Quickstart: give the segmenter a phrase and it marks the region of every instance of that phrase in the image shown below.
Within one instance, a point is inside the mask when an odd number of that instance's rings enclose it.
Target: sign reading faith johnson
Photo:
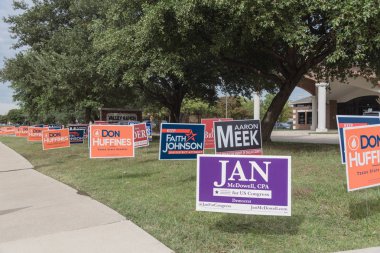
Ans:
[[[69,131],[80,130],[84,130],[84,137],[87,138],[88,126],[87,124],[70,124],[69,126],[68,124]]]
[[[349,127],[365,126],[368,125],[380,124],[380,117],[374,116],[363,116],[341,115],[337,115],[337,124],[339,131],[339,138],[341,157],[342,164],[346,164],[345,157],[345,141],[343,129]]]
[[[159,159],[162,160],[170,159],[177,160],[196,159],[197,154],[204,154],[204,133],[205,125],[201,124],[193,124],[161,123],[160,144],[160,154]]]
[[[344,136],[346,151],[346,164],[347,186],[348,191],[351,191],[380,185],[380,125],[373,125],[371,126],[362,126],[344,129]]]
[[[214,122],[223,121],[230,121],[234,119],[230,118],[210,118],[208,119],[201,119],[201,123],[204,124],[205,124],[205,148],[208,149],[213,149],[215,148],[214,135]]]
[[[148,137],[146,124],[144,123],[140,123],[142,124],[135,124],[134,127],[134,146],[136,147],[140,147],[149,146],[149,142]]]
[[[265,215],[291,216],[291,157],[285,156],[246,156],[224,155],[199,155],[197,159],[197,177],[196,210],[201,211]]]
[[[90,158],[115,158],[134,157],[134,125],[90,125],[89,129],[90,135],[89,134],[90,146]]]
[[[62,148],[70,147],[69,129],[52,129],[44,131],[43,130],[42,136],[43,134],[42,142],[43,150],[55,149]]]
[[[28,128],[30,127],[26,126],[21,126],[17,128],[16,129],[16,136],[19,137],[28,137]]]
[[[259,120],[234,120],[232,121],[218,122],[214,122],[215,136],[215,150],[217,154],[245,155],[262,155],[262,149],[261,128]]]
[[[76,130],[69,130],[70,140],[70,144],[83,144],[84,142],[84,138],[85,130],[83,129],[78,129]]]
[[[42,132],[50,129],[47,128],[49,127],[29,127],[28,130],[28,136],[27,140],[29,141],[36,142],[41,142],[42,140]]]

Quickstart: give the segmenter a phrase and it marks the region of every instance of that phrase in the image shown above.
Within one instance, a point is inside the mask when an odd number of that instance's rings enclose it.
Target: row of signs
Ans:
[[[174,124],[166,123],[161,125],[160,146],[160,159],[197,159],[197,177],[196,210],[203,211],[250,214],[291,216],[291,158],[284,156],[247,156],[247,154],[262,154],[262,147],[260,122],[255,120],[244,120],[234,121],[230,119],[225,120],[213,119],[203,124]],[[148,131],[145,124],[136,124],[134,125],[99,125],[81,126],[72,126],[67,129],[49,129],[44,127],[24,129],[28,134],[28,138],[37,138],[40,134],[44,150],[51,149],[69,147],[71,141],[75,141],[75,137],[82,141],[85,135],[89,137],[90,158],[107,158],[134,157],[134,148],[149,145]],[[205,147],[215,149],[216,155],[203,155]]]

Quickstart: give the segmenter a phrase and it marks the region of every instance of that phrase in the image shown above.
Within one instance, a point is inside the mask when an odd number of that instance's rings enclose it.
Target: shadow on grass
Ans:
[[[54,165],[50,163],[48,164],[42,164],[34,166],[33,169],[37,170],[42,168],[51,166]]]
[[[118,179],[135,178],[140,178],[149,177],[153,175],[159,173],[157,172],[144,172],[134,173],[130,173],[124,172],[124,173],[114,176],[110,177],[113,178]]]
[[[196,180],[196,176],[191,176],[189,177],[188,177],[179,181],[182,183],[194,182]]]
[[[299,227],[305,219],[303,215],[294,215],[290,217],[261,216],[235,215],[225,215],[216,223],[214,228],[223,232],[231,233],[246,234],[248,233],[253,234],[282,235],[287,234],[291,235],[295,235],[299,232]]]
[[[271,142],[265,143],[264,144],[263,149],[273,149],[284,148],[284,150],[292,152],[297,152],[301,151],[306,152],[318,152],[335,151],[339,151],[339,146],[334,144],[326,144],[318,145],[320,144],[300,143]]]
[[[378,214],[380,213],[380,198],[372,198],[372,199],[356,201],[351,201],[349,205],[349,215],[350,219],[355,220],[364,219],[367,217]]]

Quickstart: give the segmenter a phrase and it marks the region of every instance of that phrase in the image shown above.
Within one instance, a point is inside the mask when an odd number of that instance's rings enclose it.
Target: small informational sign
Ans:
[[[137,121],[138,117],[136,113],[120,113],[114,112],[116,113],[107,113],[106,116],[106,120],[109,121],[119,122],[120,121]]]
[[[84,142],[84,138],[85,130],[83,129],[78,129],[76,130],[69,130],[70,142],[70,144],[83,144]]]
[[[230,118],[210,118],[206,119],[201,119],[201,123],[204,124],[205,124],[205,149],[213,149],[215,148],[214,133],[214,122],[225,121],[231,121],[234,119]]]
[[[380,185],[380,125],[369,125],[367,126],[361,126],[349,128],[344,128],[344,137],[345,143],[347,186],[348,191],[358,190],[360,189],[372,187]]]
[[[376,116],[364,116],[344,115],[338,115],[336,116],[337,120],[337,124],[339,133],[339,139],[341,156],[341,160],[342,164],[346,164],[345,157],[345,142],[343,129],[349,127],[353,127],[371,125],[380,124],[380,118]]]
[[[147,122],[146,123],[148,137],[148,139],[150,142],[153,141],[153,134],[152,125],[150,121],[149,121]]]
[[[221,122],[218,121],[214,122],[215,136],[215,150],[217,154],[245,155],[262,155],[263,153],[262,149],[261,126],[259,120],[235,120],[231,121],[227,121]]]
[[[90,125],[89,129],[90,151],[90,158],[115,158],[134,157],[134,125]]]
[[[42,140],[42,144],[43,150],[47,150],[54,149],[70,147],[70,144],[69,129],[65,128],[67,129],[52,129],[46,130],[42,132],[43,137]]]
[[[246,214],[266,215],[291,216],[291,157],[285,156],[248,156],[226,155],[198,155],[197,164],[196,211],[203,211]]]
[[[197,154],[204,154],[204,133],[205,125],[201,124],[192,124],[170,123],[161,123],[160,140],[160,151],[159,160],[179,160],[196,159]]]
[[[88,133],[88,129],[89,125],[87,124],[70,124],[69,126],[68,124],[69,131],[80,130],[84,130],[84,138],[87,138]]]
[[[61,129],[64,127],[62,125],[56,124],[50,124],[49,123],[48,128],[52,130],[55,129]]]
[[[134,146],[137,147],[142,147],[149,146],[149,142],[148,137],[146,125],[145,123],[134,124]]]
[[[19,137],[28,137],[28,131],[29,127],[27,126],[21,126],[17,128],[16,129],[16,136]]]
[[[27,141],[34,142],[41,142],[42,140],[42,132],[50,129],[47,128],[49,127],[29,127],[28,130],[28,134]]]
[[[110,123],[107,121],[94,121],[94,124],[97,125],[107,125]]]

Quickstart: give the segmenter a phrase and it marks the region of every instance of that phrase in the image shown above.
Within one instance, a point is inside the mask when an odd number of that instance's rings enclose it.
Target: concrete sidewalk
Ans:
[[[328,144],[339,144],[339,137],[337,132],[331,133],[315,133],[315,131],[301,130],[290,130],[284,131],[278,130],[272,132],[271,139],[274,142],[282,142],[305,143]]]
[[[137,252],[172,252],[171,250],[136,225],[108,207],[86,196],[81,195],[74,189],[42,174],[32,169],[33,167],[27,160],[0,142],[0,253],[15,253],[20,252],[37,253],[73,253],[77,252],[84,253],[98,253],[110,252],[114,253]]]

